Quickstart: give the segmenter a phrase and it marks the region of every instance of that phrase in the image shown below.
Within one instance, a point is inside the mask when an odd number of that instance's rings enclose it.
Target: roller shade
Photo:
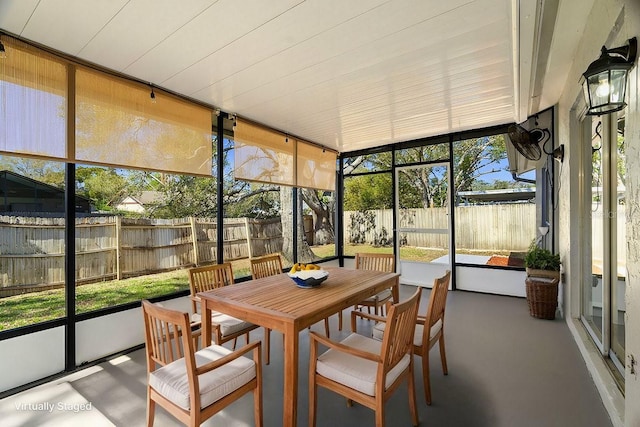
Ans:
[[[234,175],[235,179],[290,186],[295,186],[294,163],[295,140],[281,133],[238,118],[236,122],[234,133],[235,148],[234,153]]]
[[[43,51],[4,35],[2,40],[6,50],[6,57],[0,60],[0,152],[14,154],[31,155],[62,160],[67,160],[66,128],[67,114],[67,63]]]
[[[337,155],[333,150],[324,149],[306,141],[297,139],[277,131],[248,121],[237,117],[234,133],[235,148],[234,153],[234,179],[332,191],[335,191],[336,165]]]
[[[121,167],[128,167],[196,175],[212,175],[211,110],[172,96],[155,89],[156,102],[152,103],[150,97],[150,87],[145,85],[109,75],[84,67],[77,67],[76,72],[76,161]]]
[[[337,156],[335,152],[318,147],[304,141],[297,140],[297,176],[296,185],[299,187],[331,191],[335,191],[336,169]]]

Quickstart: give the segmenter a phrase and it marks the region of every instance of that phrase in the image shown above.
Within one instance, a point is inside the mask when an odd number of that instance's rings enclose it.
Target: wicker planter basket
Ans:
[[[533,269],[527,267],[526,270],[527,277],[542,277],[554,279],[559,279],[560,277],[560,271],[552,270]]]
[[[558,284],[559,280],[556,278],[553,279],[537,277],[528,277],[525,282],[526,284],[526,292],[530,315],[537,318],[552,320],[555,319],[555,315],[558,301]]]

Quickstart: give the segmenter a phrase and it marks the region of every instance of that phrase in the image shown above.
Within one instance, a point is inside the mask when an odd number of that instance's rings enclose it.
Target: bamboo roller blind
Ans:
[[[155,89],[157,103],[151,103],[149,86],[74,64],[8,36],[1,36],[7,55],[0,62],[0,153],[36,156],[47,159],[121,167],[128,167],[194,175],[212,175],[212,117],[211,110]],[[68,153],[67,123],[74,119],[75,131],[75,149]],[[75,117],[67,117],[67,93],[75,93]],[[70,91],[68,72],[75,72],[75,86]]]
[[[234,154],[234,178],[241,180],[251,181],[332,191],[335,191],[336,165],[337,156],[335,152],[318,147],[308,142],[288,136],[280,132],[237,118],[234,134],[235,147]]]
[[[61,160],[66,160],[66,138],[67,64],[56,57],[15,39],[3,36],[2,40],[7,52],[6,57],[0,60],[0,152],[15,154],[41,156]]]
[[[131,167],[197,175],[212,175],[211,110],[179,99],[155,89],[157,103],[152,103],[150,97],[150,87],[104,74],[84,67],[78,67],[76,73],[76,160],[82,162]]]
[[[234,175],[236,179],[291,186],[295,185],[294,167],[295,141],[283,134],[237,118],[234,134],[235,147],[234,152]]]

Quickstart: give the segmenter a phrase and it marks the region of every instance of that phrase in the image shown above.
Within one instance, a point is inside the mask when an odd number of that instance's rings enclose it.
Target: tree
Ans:
[[[313,213],[314,221],[314,226],[315,244],[321,245],[334,243],[335,239],[335,228],[334,224],[335,212],[335,198],[328,195],[323,191],[311,189],[301,189],[301,193],[303,201]]]
[[[93,166],[78,166],[76,169],[77,193],[91,199],[93,204],[98,210],[105,211],[110,211],[115,210],[114,204],[118,202],[123,196],[136,196],[141,192],[145,185],[144,172],[123,170],[118,169]]]
[[[65,185],[65,180],[64,163],[29,158],[8,156],[0,156],[0,170],[8,170],[30,178],[62,189]]]
[[[442,143],[398,150],[395,155],[396,165],[407,165],[423,163],[429,164],[422,167],[401,169],[398,183],[400,199],[404,208],[433,207],[441,207],[446,205],[446,194],[449,189],[449,177],[443,173],[445,167],[439,167],[437,163],[448,163],[449,155],[449,143]],[[487,184],[482,181],[483,176],[504,170],[503,162],[506,158],[505,136],[501,134],[472,139],[457,141],[453,143],[453,167],[454,201],[457,192],[473,190]],[[380,201],[391,201],[391,173],[364,175],[345,179],[345,210],[381,209]],[[391,153],[387,152],[367,157],[351,170],[354,172],[377,171],[391,170]]]
[[[215,178],[211,177],[206,177],[183,175],[173,175],[165,177],[162,184],[158,189],[163,195],[161,201],[153,204],[150,208],[153,217],[160,218],[178,218],[190,216],[215,217],[217,210],[217,201],[216,197],[217,187]]]
[[[345,190],[344,211],[360,211],[374,209],[388,209],[393,207],[391,177],[391,173],[378,173],[380,174],[362,175],[351,177],[345,177],[344,184]]]

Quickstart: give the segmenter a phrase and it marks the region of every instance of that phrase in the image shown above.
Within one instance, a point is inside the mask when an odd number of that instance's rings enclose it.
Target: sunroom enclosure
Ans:
[[[507,156],[507,126],[497,127],[342,154],[337,165],[338,189],[311,181],[316,188],[300,188],[305,178],[299,174],[298,187],[264,174],[252,177],[260,183],[235,179],[238,157],[234,135],[237,118],[224,112],[213,112],[152,87],[154,98],[148,99],[147,87],[137,82],[89,69],[15,39],[2,38],[24,62],[2,62],[4,81],[20,111],[32,111],[40,127],[24,127],[4,134],[1,168],[34,183],[18,190],[14,181],[3,180],[2,247],[2,319],[0,332],[4,374],[1,394],[9,394],[42,379],[141,345],[141,330],[126,327],[139,321],[139,300],[146,298],[186,308],[184,297],[188,291],[185,267],[231,261],[237,281],[249,279],[248,258],[275,252],[282,254],[286,269],[295,262],[323,262],[349,266],[355,252],[395,252],[404,283],[426,286],[444,269],[454,269],[453,288],[523,296],[522,254],[536,235],[535,225],[541,219],[540,195],[554,193],[537,191],[547,180],[512,179]],[[186,152],[202,152],[203,141],[211,141],[211,156],[185,166],[170,139],[155,137],[163,133],[200,142]],[[21,356],[44,342],[51,351],[46,363],[36,356]],[[39,83],[26,73],[44,70],[59,77]],[[283,155],[276,146],[257,150],[274,158]],[[170,164],[150,155],[154,149],[169,153]],[[91,213],[79,208],[78,196],[92,201]],[[213,118],[211,137],[201,132],[209,114]],[[99,141],[136,141],[116,149]],[[244,153],[242,157],[255,172],[257,159]],[[303,144],[295,152],[304,160],[321,154],[302,152]],[[552,109],[543,113],[544,126],[551,127]],[[54,194],[45,206],[43,187]],[[554,162],[541,162],[537,169],[543,171]],[[476,243],[469,237],[483,234],[486,239]],[[306,171],[298,158],[298,173]],[[168,169],[153,169],[164,163]]]
[[[317,259],[325,265],[350,266],[357,250],[394,252],[405,283],[422,284],[428,277],[414,274],[454,267],[456,289],[510,294],[513,282],[524,288],[519,253],[534,239],[560,254],[562,263],[561,300],[562,316],[583,359],[615,427],[640,425],[638,362],[640,351],[640,260],[640,218],[637,214],[640,197],[640,74],[636,63],[630,71],[624,109],[614,115],[586,116],[580,77],[604,47],[615,48],[640,35],[640,3],[631,0],[541,1],[478,1],[445,5],[460,14],[443,13],[427,20],[435,9],[417,2],[356,2],[322,10],[320,21],[314,2],[294,2],[287,12],[265,7],[257,21],[227,20],[214,9],[225,2],[194,2],[190,8],[209,7],[193,22],[183,17],[181,30],[192,30],[204,20],[208,35],[234,33],[240,43],[192,37],[189,52],[200,47],[201,75],[162,48],[181,54],[187,36],[164,38],[172,29],[157,24],[171,10],[188,10],[181,4],[136,15],[133,2],[97,13],[107,24],[85,28],[84,15],[73,13],[90,3],[3,1],[0,14],[0,39],[9,54],[23,37],[68,53],[45,49],[44,79],[27,80],[17,92],[27,95],[21,108],[2,109],[8,97],[0,98],[0,217],[0,287],[0,309],[9,319],[0,321],[0,397],[138,346],[143,342],[139,301],[145,297],[188,312],[186,268],[192,265],[231,260],[237,281],[247,277],[246,257],[268,252],[286,253],[286,262]],[[234,76],[195,95],[210,112],[204,134],[211,164],[202,176],[161,166],[154,158],[143,164],[117,164],[71,154],[91,127],[76,135],[77,95],[72,70],[87,65],[66,54],[87,57],[72,48],[75,42],[89,47],[110,69],[128,54],[142,65],[144,80],[130,81],[140,94],[140,105],[147,109],[153,92],[157,106],[167,97],[186,100],[147,82],[166,82],[153,76],[156,70],[179,73],[172,90],[185,94],[177,83],[207,87],[208,74]],[[338,183],[331,191],[234,180],[234,113],[314,139],[317,123],[325,125],[324,139],[341,152],[335,169]],[[564,146],[564,162],[546,156],[531,175],[512,170],[527,183],[488,174],[472,187],[456,185],[457,153],[469,141],[504,138],[511,120],[529,127],[550,128],[553,147]],[[468,237],[496,229],[487,239],[516,235],[503,217],[529,217],[518,244],[488,246]],[[158,45],[150,59],[143,44],[122,42],[127,33],[120,25],[128,19],[149,24],[148,46]],[[43,143],[24,152],[6,143],[21,140],[7,133],[6,123],[24,125],[18,136]],[[389,28],[394,42],[374,50],[371,41]],[[305,17],[295,38],[279,38],[299,16]],[[479,57],[499,66],[498,75],[477,67]],[[14,67],[0,83],[20,87]],[[244,46],[258,46],[259,58],[239,54]],[[215,113],[222,91],[231,95],[220,114]],[[135,159],[164,151],[145,146]],[[431,185],[425,187],[413,179],[431,173]],[[440,137],[423,139],[427,130],[442,129]],[[361,62],[362,46],[377,57]],[[382,140],[402,143],[365,150]],[[126,149],[107,144],[112,154],[128,154]],[[535,369],[556,369],[559,365],[550,360]],[[271,92],[259,92],[253,83],[266,83]],[[406,69],[421,77],[417,81],[404,78]],[[426,132],[407,134],[416,123]],[[218,56],[205,52],[223,45]],[[53,147],[54,154],[31,150]],[[430,121],[444,123],[450,127],[432,127]],[[474,127],[478,131],[447,134]],[[500,286],[475,288],[482,282]],[[492,57],[507,50],[513,56]],[[432,191],[423,198],[420,187]],[[479,339],[487,329],[476,329]]]

